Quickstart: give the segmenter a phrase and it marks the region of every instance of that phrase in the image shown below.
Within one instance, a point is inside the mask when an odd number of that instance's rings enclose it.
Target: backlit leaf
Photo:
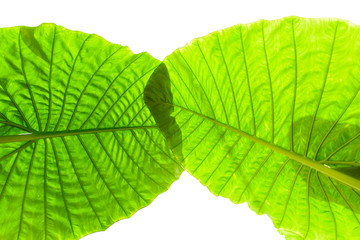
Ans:
[[[194,40],[168,56],[151,78],[145,92],[145,100],[177,157],[184,160],[185,168],[215,194],[229,198],[235,203],[248,202],[251,209],[260,214],[267,213],[277,229],[289,239],[360,239],[360,181],[359,177],[360,155],[360,93],[360,27],[339,19],[310,19],[289,17],[280,20],[270,21],[259,21],[249,24],[240,24]]]
[[[126,47],[110,43],[96,35],[73,31],[51,24],[43,24],[37,27],[17,27],[0,29],[0,214],[0,239],[77,239],[92,232],[103,230],[116,221],[129,217],[138,210],[147,205],[159,194],[167,190],[172,182],[178,178],[182,170],[179,164],[172,158],[164,140],[143,100],[143,91],[148,78],[160,62],[146,53],[134,54]]]

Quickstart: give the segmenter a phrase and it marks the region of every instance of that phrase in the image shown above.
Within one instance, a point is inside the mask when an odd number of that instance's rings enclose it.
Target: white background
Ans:
[[[222,0],[214,1],[210,0],[204,1],[191,0],[171,1],[150,0],[146,1],[129,0],[125,1],[109,1],[105,0],[87,1],[71,0],[44,1],[28,0],[24,1],[8,0],[0,0],[0,27],[7,27],[19,25],[36,26],[44,22],[53,22],[72,30],[78,30],[89,33],[95,33],[114,43],[129,46],[132,51],[136,53],[144,51],[161,60],[177,48],[182,46],[194,38],[202,36],[216,30],[231,26],[240,23],[247,23],[262,19],[270,20],[292,15],[304,17],[338,17],[360,25],[359,1],[339,0],[304,0],[300,1],[283,0],[262,0],[232,1]],[[238,205],[233,204],[227,199],[213,196],[205,187],[187,173],[183,173],[180,179],[173,184],[168,191],[162,194],[149,206],[136,213],[132,218],[115,223],[107,231],[95,233],[83,238],[83,240],[110,240],[114,239],[133,240],[147,239],[166,240],[209,240],[222,239],[269,240],[284,239],[277,231],[267,216],[258,216],[248,208],[246,204]]]

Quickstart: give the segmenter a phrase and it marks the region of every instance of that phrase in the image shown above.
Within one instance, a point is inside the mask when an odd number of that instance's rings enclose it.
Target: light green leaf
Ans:
[[[280,20],[257,22],[231,27],[194,40],[167,57],[151,78],[145,93],[145,99],[159,125],[178,158],[184,160],[185,168],[215,194],[229,198],[235,203],[248,202],[250,207],[259,214],[265,213],[270,216],[276,228],[289,239],[360,239],[360,182],[359,177],[360,155],[360,93],[360,27],[339,19],[309,19],[294,17],[288,17]],[[157,82],[160,87],[150,87]],[[165,111],[158,111],[160,104]],[[166,119],[175,119],[168,124]]]
[[[129,217],[138,210],[147,205],[159,194],[167,190],[172,182],[178,178],[182,170],[178,163],[172,158],[164,140],[143,100],[143,91],[150,74],[161,63],[146,53],[134,54],[126,47],[110,43],[98,36],[70,30],[51,24],[43,24],[38,27],[17,27],[0,29],[0,222],[0,239],[77,239],[95,231],[103,230],[116,221]]]

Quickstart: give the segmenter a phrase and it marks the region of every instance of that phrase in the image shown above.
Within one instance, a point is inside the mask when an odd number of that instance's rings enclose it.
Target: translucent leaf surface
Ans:
[[[116,221],[128,217],[141,208],[148,205],[157,195],[167,190],[171,183],[178,178],[182,170],[178,163],[171,157],[164,140],[143,100],[143,91],[148,78],[160,62],[146,53],[134,54],[126,47],[110,43],[98,36],[70,30],[51,24],[43,24],[36,28],[18,27],[0,29],[0,213],[0,239],[76,239],[95,231],[103,230]]]
[[[336,19],[310,19],[289,17],[280,20],[255,22],[250,24],[237,25],[194,40],[167,57],[151,78],[145,92],[145,100],[177,157],[184,160],[186,169],[217,195],[226,197],[235,203],[248,202],[251,209],[260,214],[265,213],[271,217],[276,228],[289,239],[360,239],[360,184],[359,177],[360,155],[359,147],[360,141],[360,97],[358,93],[360,85],[360,28],[348,22]]]

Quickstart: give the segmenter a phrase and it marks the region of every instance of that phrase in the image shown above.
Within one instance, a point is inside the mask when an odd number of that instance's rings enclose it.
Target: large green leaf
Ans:
[[[262,21],[231,27],[194,40],[167,57],[151,78],[145,92],[145,100],[177,157],[184,160],[186,169],[217,195],[229,198],[235,203],[248,202],[251,209],[260,214],[265,213],[271,217],[275,226],[289,239],[360,239],[360,150],[360,98],[358,94],[360,87],[360,27],[339,19],[310,19],[289,17],[280,20]]]
[[[103,230],[116,221],[128,217],[141,208],[148,205],[157,195],[167,190],[171,183],[178,178],[182,170],[178,163],[171,157],[164,140],[143,100],[142,93],[148,78],[160,62],[146,53],[134,54],[126,47],[110,43],[98,36],[69,30],[53,24],[43,24],[36,28],[18,27],[0,29],[0,220],[0,239],[76,239],[95,231]]]

